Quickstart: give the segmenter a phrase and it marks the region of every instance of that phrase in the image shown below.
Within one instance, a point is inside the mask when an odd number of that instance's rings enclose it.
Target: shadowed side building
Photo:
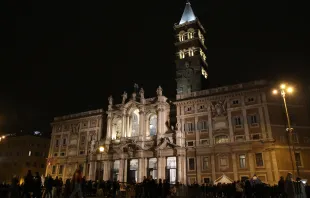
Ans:
[[[0,182],[11,182],[13,176],[15,175],[20,178],[26,176],[28,170],[31,170],[33,175],[37,172],[41,175],[44,175],[45,171],[46,163],[50,141],[49,138],[32,135],[19,135],[15,136],[8,136],[0,141]]]
[[[52,124],[52,129],[51,140],[48,157],[48,163],[46,169],[46,174],[50,174],[53,178],[57,176],[66,179],[71,178],[74,172],[78,167],[82,169],[84,175],[88,176],[89,169],[93,169],[96,168],[91,166],[89,155],[98,145],[105,127],[104,123],[105,119],[104,111],[100,109],[95,110],[62,116],[54,118],[54,122]]]

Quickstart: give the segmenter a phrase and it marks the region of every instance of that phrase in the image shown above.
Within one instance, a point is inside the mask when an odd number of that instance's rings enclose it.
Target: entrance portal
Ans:
[[[129,169],[127,177],[127,182],[134,182],[132,181],[137,182],[138,180],[138,159],[133,159],[129,161]]]
[[[157,158],[150,158],[148,162],[148,175],[146,176],[152,176],[153,179],[157,179]]]
[[[175,184],[176,182],[176,174],[177,176],[176,167],[176,157],[168,157],[167,159],[166,174],[166,178],[170,183],[171,184]]]

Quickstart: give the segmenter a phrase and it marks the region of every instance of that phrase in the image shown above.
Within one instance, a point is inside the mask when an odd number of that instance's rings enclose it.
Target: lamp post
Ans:
[[[297,172],[297,176],[299,176],[299,167],[297,163],[296,156],[295,148],[294,143],[292,140],[293,127],[292,129],[291,124],[291,123],[287,106],[286,99],[286,94],[290,94],[294,91],[292,87],[288,86],[285,84],[281,84],[279,88],[280,89],[275,89],[273,90],[273,94],[276,95],[280,92],[281,95],[283,99],[287,123],[288,128],[287,128],[289,140],[288,141],[290,154],[292,165],[293,173],[294,171],[294,159]],[[293,152],[294,156],[292,155],[291,146],[292,145]]]
[[[86,167],[85,167],[86,169],[85,174],[86,179],[89,171],[88,168],[88,163],[89,153],[87,150],[86,159]],[[102,154],[104,151],[105,150],[104,146],[100,146],[99,149],[100,154],[101,152],[101,157],[102,155]]]

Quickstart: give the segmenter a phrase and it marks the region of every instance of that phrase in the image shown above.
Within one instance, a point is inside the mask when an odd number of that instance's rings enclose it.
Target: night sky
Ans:
[[[27,131],[40,130],[48,134],[51,130],[49,123],[56,116],[99,108],[107,109],[107,98],[111,93],[118,103],[121,99],[121,93],[126,90],[130,95],[133,90],[133,84],[137,83],[144,88],[146,96],[155,96],[157,85],[163,86],[163,93],[173,99],[175,95],[174,34],[173,25],[179,22],[185,5],[186,0],[153,1],[36,1],[28,1],[12,1],[0,7],[4,8],[0,17],[0,63],[1,67],[0,112],[0,133],[12,133],[22,130]],[[264,78],[269,79],[280,79],[286,77],[306,79],[310,72],[309,39],[309,23],[307,19],[307,6],[294,1],[277,0],[267,1],[196,0],[190,2],[194,11],[207,31],[207,56],[209,67],[210,86],[217,86]]]

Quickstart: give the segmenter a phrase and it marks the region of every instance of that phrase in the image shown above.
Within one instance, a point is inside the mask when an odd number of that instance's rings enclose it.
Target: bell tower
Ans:
[[[176,74],[177,90],[177,94],[188,93],[201,90],[203,89],[203,85],[208,77],[207,69],[208,65],[206,61],[206,50],[204,34],[207,33],[192,10],[190,2],[187,2],[182,16],[180,22],[174,26],[175,31],[176,35],[176,44],[175,42],[176,50]]]

